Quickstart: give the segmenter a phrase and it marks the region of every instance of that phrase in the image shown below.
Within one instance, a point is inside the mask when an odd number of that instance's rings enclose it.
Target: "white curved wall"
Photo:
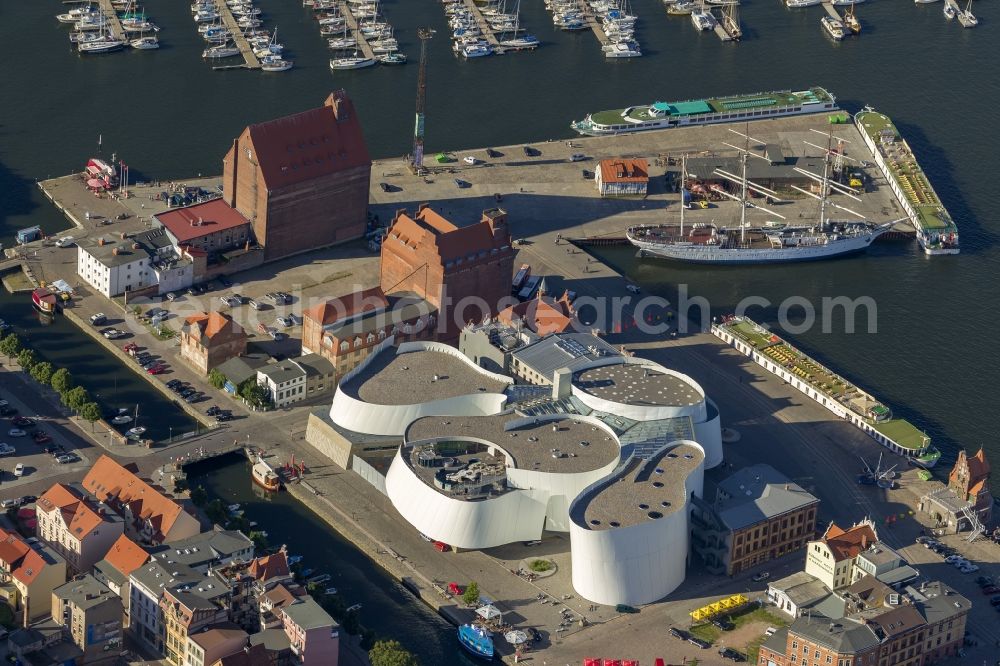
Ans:
[[[614,414],[639,421],[649,421],[686,416],[690,416],[695,423],[703,421],[708,417],[704,391],[699,384],[686,375],[666,368],[659,364],[649,360],[636,357],[613,357],[609,359],[601,359],[576,372],[596,367],[619,364],[624,360],[624,364],[645,366],[658,372],[678,378],[694,387],[703,399],[694,405],[682,406],[663,405],[659,406],[639,405],[620,403],[598,397],[574,385],[572,387],[572,394],[592,409]]]
[[[705,469],[711,469],[722,463],[724,458],[721,429],[721,417],[716,409],[716,414],[713,419],[699,423],[693,423],[695,438],[705,452]]]
[[[545,529],[552,531],[569,532],[569,505],[586,488],[609,475],[620,464],[617,458],[600,468],[589,472],[569,473],[552,473],[523,469],[509,468],[507,472],[509,485],[518,488],[536,490],[545,503]]]
[[[386,478],[386,493],[403,518],[420,531],[431,538],[459,548],[472,549],[488,548],[513,542],[540,539],[545,521],[546,497],[544,491],[512,490],[492,499],[473,501],[464,501],[447,497],[424,483],[404,461],[400,449],[390,466]]]
[[[338,425],[351,431],[375,435],[402,436],[409,425],[417,419],[429,416],[483,416],[496,414],[502,411],[507,399],[505,395],[485,393],[465,395],[428,402],[408,405],[382,405],[364,402],[354,398],[341,390],[338,385],[330,411],[330,419]]]
[[[607,530],[591,530],[572,521],[570,526],[572,577],[574,589],[583,597],[596,603],[611,605],[621,604],[640,605],[651,603],[667,596],[684,581],[689,544],[689,523],[690,501],[686,500],[684,507],[657,520],[650,519],[627,527]],[[685,495],[688,499],[692,492],[700,496],[703,486],[704,463],[693,469],[685,480]],[[616,476],[594,485],[593,490],[616,481]],[[673,441],[664,448],[673,448],[679,443]],[[695,442],[683,441],[687,445],[700,446]],[[621,466],[623,471],[627,468],[627,462]]]

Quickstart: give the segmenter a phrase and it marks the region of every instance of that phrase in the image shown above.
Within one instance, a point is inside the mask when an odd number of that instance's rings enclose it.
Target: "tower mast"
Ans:
[[[417,32],[421,45],[418,69],[418,82],[414,131],[414,138],[411,168],[415,173],[419,173],[423,167],[425,106],[426,96],[426,65],[427,41],[434,35],[434,30],[426,27],[420,27]]]

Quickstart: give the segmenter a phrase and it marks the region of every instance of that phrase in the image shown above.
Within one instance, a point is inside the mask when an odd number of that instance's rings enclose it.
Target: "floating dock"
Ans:
[[[120,41],[129,42],[125,31],[117,12],[113,6],[111,0],[99,0],[99,5],[101,10],[104,15],[106,24],[115,39]]]
[[[344,0],[342,0],[336,4],[342,17],[343,16],[348,27],[352,31],[357,43],[357,49],[362,53],[364,57],[373,59],[375,56],[372,48],[368,42],[366,37],[361,32],[358,21],[350,9],[348,3]]]
[[[916,229],[918,241],[927,255],[959,254],[959,236],[957,226],[935,192],[912,151],[890,118],[868,107],[855,115],[855,122],[861,135],[887,182]]]
[[[246,39],[231,10],[224,0],[215,0],[215,5],[222,19],[223,25],[229,30],[232,39],[240,51],[245,62],[244,67],[251,69],[259,69],[261,66],[260,62],[249,43]]]
[[[602,47],[611,44],[611,40],[605,33],[601,24],[592,10],[587,4],[586,0],[577,0],[577,3],[587,23],[597,38]]]
[[[464,0],[464,3],[475,18],[478,26],[483,36],[490,45],[495,51],[500,45],[494,31],[485,18],[474,0]]]
[[[834,6],[829,2],[823,2],[822,5],[829,15],[834,19],[843,23],[843,18]]]

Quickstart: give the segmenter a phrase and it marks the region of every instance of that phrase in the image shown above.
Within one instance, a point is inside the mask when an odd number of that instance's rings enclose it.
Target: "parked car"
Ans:
[[[77,457],[72,454],[64,454],[56,457],[55,460],[60,464],[68,464],[76,461]]]
[[[25,495],[20,498],[21,505],[33,503],[37,501],[38,497],[33,495]]]
[[[32,427],[36,424],[31,418],[20,416],[15,416],[11,421],[13,425],[21,428]]]
[[[103,336],[107,339],[112,340],[118,339],[125,336],[126,334],[125,332],[113,328],[109,328],[101,332]]]
[[[950,555],[946,557],[945,557],[944,561],[947,563],[951,564],[957,561],[962,559],[960,556],[956,555]]]
[[[8,431],[8,435],[12,437],[23,437],[27,435],[26,431],[17,428],[13,428]]]
[[[157,375],[161,374],[166,371],[167,367],[161,364],[159,365],[155,365],[147,369],[147,373],[151,375]]]
[[[52,441],[52,437],[43,431],[39,430],[33,434],[33,439],[36,444],[44,444]]]
[[[13,415],[17,413],[17,409],[8,405],[3,405],[5,406],[0,407],[0,416],[8,416]]]
[[[987,586],[982,589],[982,593],[985,595],[988,595],[1000,593],[1000,587],[994,586]]]
[[[777,628],[773,627],[768,627],[764,632],[767,637],[771,637],[772,636],[777,632]]]
[[[706,649],[712,646],[710,642],[701,639],[694,636],[692,636],[687,639],[689,643],[690,643],[702,649]]]
[[[105,313],[96,313],[90,317],[90,321],[92,325],[98,326],[103,325],[107,321]]]
[[[196,392],[184,398],[186,403],[193,403],[198,401],[203,398],[203,394],[200,392]]]
[[[736,662],[741,662],[746,660],[745,656],[739,652],[731,648],[724,648],[719,651],[719,654],[724,658]]]
[[[690,638],[690,634],[683,630],[679,629],[675,627],[670,627],[668,631],[669,631],[670,635],[681,640],[686,641]]]
[[[215,416],[216,420],[216,421],[220,423],[225,422],[231,420],[232,416],[224,414],[219,414]]]
[[[726,617],[718,617],[712,620],[712,624],[722,631],[728,631],[734,629],[735,625]]]
[[[276,322],[282,326],[287,328],[292,326],[295,324],[294,320],[290,315],[285,317],[280,317],[276,319]]]
[[[496,158],[504,156],[502,153],[491,148],[487,148],[486,151],[487,156],[491,158]]]
[[[455,184],[458,188],[463,189],[470,187],[471,184],[469,182],[459,178],[455,178],[454,181]]]
[[[23,463],[17,463],[13,471],[14,476],[18,478],[22,477],[25,471],[25,467]]]
[[[15,508],[20,506],[20,498],[13,498],[9,499],[6,499],[0,502],[0,509],[8,509]]]
[[[74,243],[74,236],[65,236],[60,238],[55,242],[55,246],[61,248],[71,247]]]
[[[248,298],[248,305],[254,309],[255,310],[260,310],[262,306],[263,305],[251,297],[249,300]]]
[[[761,582],[767,580],[770,576],[769,572],[760,572],[752,577],[753,582]]]
[[[5,456],[13,455],[17,452],[15,448],[6,443],[2,443],[0,446],[0,457]]]
[[[624,614],[631,614],[640,613],[639,609],[629,605],[625,604],[618,604],[615,608],[616,612]]]
[[[570,156],[570,162],[576,162],[583,161],[587,159],[586,155],[577,153]]]
[[[284,333],[274,330],[269,330],[268,332],[271,338],[275,341],[281,341],[286,337]]]

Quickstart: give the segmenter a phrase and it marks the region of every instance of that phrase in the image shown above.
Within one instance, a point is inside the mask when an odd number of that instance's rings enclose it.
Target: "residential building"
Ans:
[[[240,650],[229,655],[223,657],[207,665],[208,666],[277,666],[279,662],[271,659],[271,654],[262,642],[257,644],[249,644]]]
[[[291,360],[306,372],[306,395],[308,399],[331,392],[336,388],[336,368],[332,362],[320,354],[307,354]]]
[[[351,101],[342,89],[328,96],[322,107],[248,126],[233,142],[223,161],[223,200],[249,221],[256,239],[263,248],[267,261],[361,237],[366,230],[371,162],[357,114]]]
[[[75,664],[83,655],[83,651],[71,641],[60,623],[48,618],[11,632],[5,643],[9,651],[8,656],[13,663],[25,666],[59,666]]]
[[[193,282],[193,266],[190,261],[180,258],[165,231],[161,229],[153,229],[135,234],[81,239],[77,240],[77,271],[79,276],[99,293],[109,298],[125,294],[132,296],[151,296],[189,287]]]
[[[802,548],[814,534],[817,509],[819,500],[769,465],[758,464],[740,470],[718,484],[713,504],[695,498],[692,520],[693,531],[692,546],[710,571],[732,575]]]
[[[114,543],[123,535],[125,527],[122,518],[99,503],[81,490],[65,484],[55,484],[39,498],[36,504],[37,536],[56,551],[66,561],[71,573],[88,572],[102,559]]]
[[[821,538],[808,543],[805,572],[819,580],[829,589],[835,591],[848,586],[858,578],[854,576],[854,566],[856,558],[871,545],[876,543],[878,539],[874,524],[870,519],[854,524],[849,530],[844,530],[834,523],[830,524]]]
[[[51,613],[51,591],[65,582],[67,577],[66,563],[59,554],[42,542],[28,543],[15,533],[0,529],[0,594],[20,617],[25,626],[34,621],[48,617]]]
[[[804,571],[798,571],[782,579],[772,581],[768,584],[767,597],[778,609],[794,618],[798,617],[824,599],[830,596],[831,592],[823,583]]]
[[[527,328],[538,335],[543,336],[554,333],[563,333],[571,330],[574,326],[576,313],[573,307],[571,294],[566,290],[557,300],[548,295],[547,286],[543,277],[535,298],[512,305],[499,312],[496,321],[514,328]]]
[[[866,576],[871,576],[887,586],[895,587],[910,582],[917,578],[919,572],[905,561],[899,553],[882,542],[877,542],[869,545],[867,549],[859,553],[855,559],[851,577],[852,581],[857,581]]]
[[[62,585],[52,591],[52,617],[69,631],[73,641],[84,653],[79,664],[117,663],[121,654],[123,637],[122,630],[123,606],[120,598],[91,574],[84,574]]]
[[[649,176],[648,161],[644,158],[627,159],[623,158],[600,160],[595,173],[595,179],[600,196],[608,196],[647,195]]]
[[[404,209],[398,212],[389,227],[381,248],[380,287],[385,294],[403,291],[413,293],[429,302],[437,311],[438,325],[437,334],[440,339],[456,339],[467,322],[480,322],[506,307],[512,300],[510,295],[514,255],[505,211],[498,209],[485,210],[480,222],[459,228],[426,205],[422,203],[412,217]]]
[[[317,353],[333,364],[338,378],[351,371],[389,338],[396,344],[409,340],[433,338],[435,334],[436,309],[426,301],[416,295],[403,292],[386,297],[379,286],[366,290],[358,291],[320,303],[303,311],[303,354]]]
[[[199,573],[206,573],[210,568],[227,565],[239,561],[248,562],[253,559],[254,549],[253,541],[238,530],[224,530],[215,525],[212,530],[195,534],[189,537],[170,541],[154,553],[153,558],[158,560],[179,563]]]
[[[184,666],[211,666],[223,658],[233,654],[243,652],[248,643],[248,633],[233,623],[223,623],[203,630],[188,636],[187,659]]]
[[[337,666],[339,659],[339,626],[319,604],[309,596],[303,596],[294,602],[280,609],[284,631],[288,639],[297,664],[301,666]]]
[[[253,241],[249,222],[244,216],[221,199],[215,199],[185,207],[171,209],[151,216],[152,225],[165,229],[172,244],[180,248],[194,248],[206,253],[215,254],[246,246]]]
[[[82,487],[125,520],[125,533],[141,545],[157,545],[164,542],[192,536],[200,532],[200,525],[196,517],[186,511],[181,504],[168,497],[158,488],[136,475],[134,465],[122,466],[107,455],[102,455],[88,471],[82,482]]]
[[[778,632],[763,643],[759,652],[758,664],[772,666],[812,666],[817,665],[856,666],[879,666],[880,640],[874,629],[863,621],[846,618],[836,621],[821,616],[815,617],[807,615],[797,619],[785,630]]]
[[[204,576],[182,564],[169,564],[155,559],[133,571],[129,578],[130,599],[127,608],[128,612],[127,625],[132,635],[150,649],[161,655],[164,651],[165,624],[163,612],[160,602],[166,590],[173,586],[183,586],[196,585]]]
[[[261,367],[257,371],[257,384],[267,389],[272,402],[277,409],[306,399],[306,370],[289,360]]]
[[[210,582],[198,581],[197,586],[170,587],[164,590],[160,602],[160,606],[164,629],[164,653],[168,662],[176,666],[184,666],[189,663],[188,654],[189,644],[188,637],[204,629],[228,620],[227,588]]]
[[[129,577],[134,571],[149,561],[150,556],[147,551],[123,534],[112,546],[101,560],[94,565],[93,572],[94,577],[121,598],[126,617],[128,616],[128,605],[130,600]]]
[[[181,357],[204,374],[208,374],[210,370],[233,358],[246,354],[247,336],[243,328],[226,313],[212,312],[188,316],[181,328]]]
[[[225,384],[223,390],[231,394],[236,394],[239,386],[245,381],[252,379],[256,381],[256,370],[268,364],[271,359],[269,355],[262,353],[252,353],[227,360],[215,368],[225,377]]]

